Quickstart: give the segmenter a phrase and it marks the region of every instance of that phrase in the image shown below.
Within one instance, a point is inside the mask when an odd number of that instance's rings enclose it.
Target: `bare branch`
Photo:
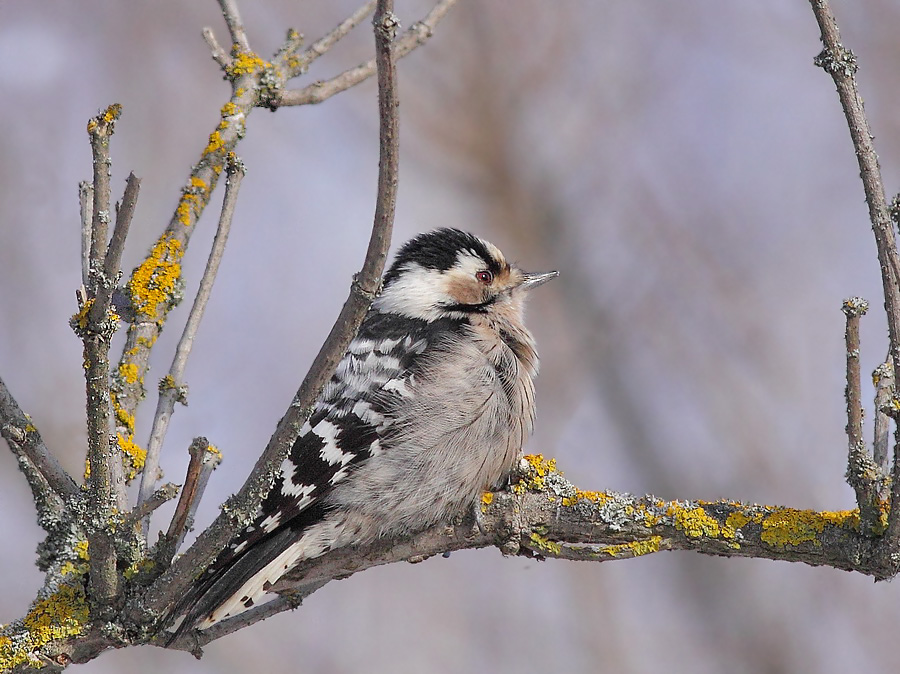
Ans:
[[[90,257],[90,270],[99,273],[102,269],[104,255],[107,242],[108,225],[110,221],[110,185],[111,163],[109,152],[109,139],[113,134],[115,122],[121,113],[121,105],[112,105],[88,122],[88,130],[93,156],[93,194]]]
[[[126,186],[121,203],[117,210],[117,215],[113,233],[110,239],[105,255],[103,272],[107,279],[116,279],[120,271],[121,258],[125,243],[133,216],[140,189],[140,180],[131,172],[126,180]]]
[[[159,507],[177,496],[179,491],[179,486],[173,483],[166,483],[154,492],[149,498],[144,501],[130,513],[127,516],[124,520],[125,524],[135,524],[146,518]]]
[[[231,65],[231,60],[227,53],[219,44],[211,27],[204,27],[202,33],[203,37],[210,49],[213,60],[224,70]]]
[[[288,79],[292,78],[305,73],[311,63],[326,53],[340,40],[363,21],[374,9],[376,5],[376,0],[369,0],[343,21],[334,29],[314,43],[295,59],[286,58],[286,64],[288,68]],[[286,48],[285,53],[290,52]]]
[[[892,360],[889,353],[886,359],[873,373],[873,383],[876,387],[873,453],[873,458],[877,466],[882,470],[887,470],[889,437],[891,416],[885,410],[890,409],[891,402],[894,395],[894,369]]]
[[[170,563],[181,544],[187,531],[192,527],[196,511],[212,473],[221,461],[221,453],[202,436],[194,439],[189,448],[190,460],[182,493],[165,537],[166,543],[159,556],[166,564]]]
[[[91,183],[82,180],[79,184],[79,198],[81,221],[81,250],[82,272],[82,285],[87,288],[89,281],[91,246],[92,235],[93,189]],[[86,301],[86,298],[82,298],[81,302]]]
[[[282,91],[272,103],[273,107],[315,104],[320,103],[335,95],[364,81],[375,74],[377,70],[375,58],[346,71],[328,80],[315,82],[301,89]],[[394,44],[395,58],[402,58],[419,46],[424,44],[432,35],[434,29],[457,0],[440,0],[424,19],[411,26]]]
[[[37,428],[20,407],[8,389],[4,381],[0,377],[0,433],[17,455],[25,456],[57,495],[63,500],[67,500],[79,493],[79,488],[71,477],[62,467],[44,443]]]
[[[847,408],[848,462],[846,479],[855,492],[860,513],[861,527],[865,531],[879,535],[884,532],[887,523],[884,505],[888,494],[888,484],[869,452],[862,435],[863,412],[861,402],[860,347],[859,327],[860,319],[868,310],[868,302],[861,298],[855,297],[843,301],[842,310],[846,317],[845,341],[846,345],[846,385],[845,392]]]
[[[245,170],[241,161],[231,153],[227,163],[227,179],[223,205],[216,234],[214,238],[204,273],[201,279],[195,299],[176,349],[174,358],[167,377],[160,382],[158,403],[152,426],[139,493],[138,504],[147,499],[153,492],[157,478],[160,452],[176,402],[184,402],[185,396],[184,371],[223,256],[229,233],[240,186]],[[143,526],[145,537],[149,530],[149,519],[145,519]]]
[[[392,16],[390,0],[380,0],[374,21],[379,68],[379,108],[381,116],[379,186],[374,225],[362,270],[355,278],[340,314],[287,411],[280,421],[273,435],[238,494],[231,498],[215,521],[198,539],[154,584],[146,594],[143,608],[152,612],[162,611],[184,592],[199,568],[205,568],[234,535],[253,515],[271,486],[274,476],[311,409],[358,329],[378,289],[390,241],[397,187],[398,131],[396,79],[396,61],[392,41],[397,19]]]
[[[109,216],[109,186],[110,174],[109,141],[122,106],[112,105],[88,122],[93,159],[93,211],[88,296],[88,301],[69,322],[83,341],[85,362],[88,465],[89,513],[85,520],[90,551],[90,582],[93,595],[101,605],[111,602],[119,592],[115,553],[110,526],[114,507],[121,512],[126,509],[122,465],[112,445],[113,441],[110,431],[109,342],[117,326],[117,317],[109,311],[109,302],[115,282],[104,274]]]
[[[219,0],[220,7],[227,25],[231,38],[233,44],[237,45],[242,52],[250,52],[250,47],[239,12],[236,0]]]
[[[846,317],[845,341],[846,345],[846,384],[845,393],[848,421],[846,430],[851,448],[856,446],[863,445],[862,428],[861,382],[860,365],[860,344],[859,329],[860,317],[868,311],[868,302],[861,298],[855,297],[843,301],[842,310]]]
[[[875,236],[881,272],[890,341],[891,355],[895,363],[900,362],[900,262],[874,143],[854,74],[858,68],[855,55],[842,44],[837,22],[827,0],[809,0],[819,27],[824,48],[814,61],[829,73],[834,81],[849,128],[858,163]],[[891,507],[887,535],[884,542],[884,553],[887,558],[900,544],[900,453],[899,443],[895,450],[892,472]]]

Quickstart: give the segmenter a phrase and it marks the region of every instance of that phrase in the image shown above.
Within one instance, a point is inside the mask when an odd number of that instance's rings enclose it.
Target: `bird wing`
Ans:
[[[268,582],[250,583],[252,579],[298,541],[309,527],[323,520],[329,511],[324,498],[353,468],[384,448],[382,443],[398,408],[409,394],[409,379],[415,375],[415,366],[437,335],[445,333],[447,326],[371,311],[366,318],[293,445],[254,521],[239,533],[210,565],[174,611],[173,616],[185,616],[172,639],[200,622],[202,628],[248,608],[265,595]],[[246,591],[252,585],[255,591]]]

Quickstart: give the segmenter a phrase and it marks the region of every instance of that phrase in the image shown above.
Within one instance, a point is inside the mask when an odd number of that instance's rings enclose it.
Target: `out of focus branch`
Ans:
[[[272,107],[303,105],[320,103],[335,95],[360,83],[377,73],[376,59],[373,59],[346,71],[328,80],[315,82],[300,89],[282,91],[272,102]],[[402,58],[424,43],[432,36],[434,28],[454,4],[457,0],[440,0],[422,20],[412,25],[394,44],[395,58]]]

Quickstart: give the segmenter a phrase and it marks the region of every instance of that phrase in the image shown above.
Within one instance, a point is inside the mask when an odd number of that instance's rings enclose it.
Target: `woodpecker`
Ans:
[[[522,321],[526,293],[556,276],[559,272],[529,273],[508,262],[498,248],[483,239],[456,229],[441,229],[417,236],[402,246],[383,280],[382,288],[300,433],[256,517],[215,559],[176,609],[179,634],[190,628],[202,630],[277,596],[267,590],[294,565],[343,546],[368,544],[381,537],[404,537],[472,508],[481,493],[502,483],[518,463],[523,445],[532,431],[535,413],[534,384],[539,362],[533,337]]]

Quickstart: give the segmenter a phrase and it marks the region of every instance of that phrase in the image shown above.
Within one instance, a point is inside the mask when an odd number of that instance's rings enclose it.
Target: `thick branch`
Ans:
[[[383,540],[367,546],[336,549],[295,567],[272,588],[284,597],[260,606],[199,634],[195,639],[187,636],[173,646],[196,652],[198,647],[248,625],[297,606],[299,602],[332,580],[345,578],[374,566],[404,561],[415,563],[454,551],[494,546],[507,555],[600,562],[631,558],[664,550],[688,550],[710,555],[764,558],[830,566],[877,576],[882,571],[875,554],[876,539],[860,533],[858,511],[823,512],[722,501],[664,501],[652,496],[637,497],[617,492],[590,492],[577,489],[555,470],[555,463],[533,455],[523,462],[524,475],[519,483],[507,491],[484,495],[477,523],[472,515],[457,523],[436,525],[405,540]]]

